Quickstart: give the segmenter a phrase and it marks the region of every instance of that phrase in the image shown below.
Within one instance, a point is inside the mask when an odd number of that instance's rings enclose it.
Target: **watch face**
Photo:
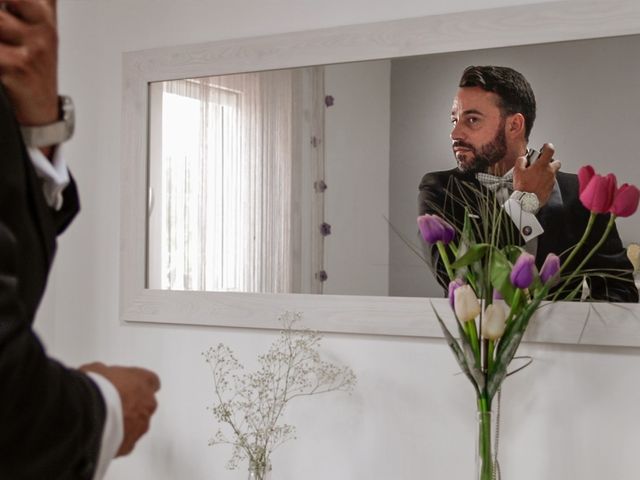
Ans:
[[[539,207],[539,202],[536,195],[532,193],[527,193],[522,194],[521,201],[521,205],[524,210],[530,213],[533,213],[537,211]]]

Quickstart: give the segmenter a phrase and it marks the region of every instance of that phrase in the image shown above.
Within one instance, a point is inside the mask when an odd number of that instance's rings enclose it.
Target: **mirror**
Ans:
[[[580,2],[557,1],[464,12],[243,39],[236,39],[129,52],[123,54],[120,259],[120,320],[126,323],[159,323],[240,328],[279,329],[278,316],[285,310],[303,312],[305,327],[321,331],[354,334],[423,337],[443,337],[430,303],[440,310],[446,310],[447,299],[424,297],[441,294],[426,269],[410,256],[397,268],[421,296],[407,297],[377,295],[289,294],[150,289],[148,262],[149,206],[155,199],[149,196],[149,84],[177,79],[196,79],[243,73],[285,70],[305,66],[363,64],[369,61],[390,58],[396,63],[429,54],[433,59],[446,58],[445,52],[472,52],[483,49],[611,37],[640,34],[640,4],[634,0],[584,0]],[[640,346],[640,305],[562,302],[546,307],[544,315],[534,318],[525,341],[567,344],[623,346]],[[404,201],[413,211],[417,192],[416,181],[427,171],[451,166],[448,115],[455,84],[466,61],[452,68],[453,81],[447,76],[445,84],[430,90],[446,108],[443,120],[427,115],[422,98],[419,112],[389,133],[389,158],[399,167],[394,155],[412,166],[400,200],[390,202],[389,214],[394,225],[402,221],[394,205]],[[570,108],[537,121],[534,145],[552,138],[558,146],[571,137],[580,149],[573,152],[565,145],[558,152],[566,170],[576,170],[584,161],[577,157],[585,151],[593,158],[612,163],[622,180],[639,182],[633,164],[635,152],[625,153],[621,162],[606,149],[612,146],[611,138],[599,134],[597,142],[572,132],[595,122],[601,127],[623,129],[635,110],[626,106],[638,101],[635,92],[626,100],[622,113],[613,120],[599,116],[609,97],[586,93],[588,100],[595,103],[584,117],[574,117],[572,127],[544,133],[567,121]],[[550,57],[528,59],[533,64],[522,67],[521,58],[510,58],[512,64],[530,78],[539,100],[566,84],[556,71],[544,66],[561,64],[550,51]],[[315,218],[300,217],[314,224],[321,218],[331,224],[333,233],[321,244],[331,259],[330,249],[341,244],[338,220],[325,218],[325,208],[311,211]],[[428,142],[410,149],[398,144],[398,130],[410,132],[422,120],[425,124],[419,135],[430,135]],[[366,193],[363,204],[388,193],[362,181],[349,184],[345,199]],[[634,51],[618,50],[605,61],[608,68],[633,67]],[[326,198],[345,210],[355,208],[337,196],[341,170],[334,175],[326,174],[334,196]],[[378,231],[379,213],[374,204],[368,217],[357,225]],[[634,221],[619,221],[624,241],[628,242],[637,234]],[[326,114],[348,105],[345,99],[361,97],[339,95],[334,87],[335,106],[319,109]],[[583,107],[585,92],[579,95],[569,91],[566,96],[547,102],[574,102]],[[355,235],[354,244],[362,251],[373,247],[364,230]],[[622,77],[605,89],[604,95],[628,86]],[[373,268],[390,269],[390,260],[379,259],[376,252]],[[435,79],[448,62],[433,66],[430,73]],[[406,227],[414,235],[415,210],[407,220]],[[330,142],[330,132],[314,151],[322,151]],[[349,133],[358,133],[349,122],[350,130],[339,132],[347,142]],[[602,68],[586,75],[607,75],[610,71]],[[389,189],[398,176],[389,169]],[[623,147],[616,129],[614,147]],[[363,154],[366,173],[372,165]],[[319,168],[324,164],[312,159],[310,165]],[[392,235],[384,236],[390,244],[398,239]],[[621,58],[627,58],[629,65],[614,63]],[[550,82],[542,91],[539,78]],[[330,272],[327,282],[340,278]],[[338,159],[338,166],[354,165]],[[596,52],[584,51],[582,57],[589,57]],[[394,118],[389,102],[390,127]],[[319,84],[327,75],[316,75]],[[324,94],[326,86],[314,85]],[[369,146],[359,141],[360,150]]]
[[[553,142],[563,170],[575,173],[580,166],[591,163],[599,172],[615,172],[620,181],[640,185],[637,142],[640,76],[640,35],[614,37],[375,60],[249,73],[196,77],[149,83],[149,175],[147,285],[149,289],[233,292],[290,293],[414,297],[443,295],[428,269],[390,229],[386,219],[408,240],[419,245],[416,226],[418,185],[424,173],[452,168],[455,164],[450,145],[450,108],[462,70],[469,65],[504,65],[520,71],[530,82],[537,98],[537,116],[529,146],[537,149],[545,142]],[[640,223],[633,217],[616,222],[624,245],[640,241]]]

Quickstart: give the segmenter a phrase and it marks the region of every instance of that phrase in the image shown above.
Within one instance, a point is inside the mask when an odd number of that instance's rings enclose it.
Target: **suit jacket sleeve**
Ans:
[[[637,303],[639,299],[638,290],[635,285],[632,273],[633,269],[616,227],[614,226],[602,247],[596,253],[587,263],[585,267],[585,272],[588,276],[590,295],[594,300],[604,300],[612,302],[632,302]],[[608,216],[599,218],[590,237],[589,249],[602,237]]]
[[[445,209],[446,195],[446,188],[440,177],[437,173],[428,173],[423,176],[419,186],[418,203],[418,215],[435,214],[442,216]],[[422,247],[424,259],[429,262],[429,265],[439,284],[443,287],[445,297],[447,294],[449,278],[436,245],[431,245],[425,242],[419,234]]]
[[[4,225],[0,222],[0,478],[19,480],[51,479],[88,480],[92,478],[99,449],[105,414],[105,406],[97,387],[85,374],[69,369],[47,357],[39,340],[24,317],[24,309],[17,294],[16,257],[16,246],[14,237]]]

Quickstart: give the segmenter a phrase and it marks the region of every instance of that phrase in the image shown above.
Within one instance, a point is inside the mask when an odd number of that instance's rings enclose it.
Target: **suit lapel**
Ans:
[[[0,160],[2,164],[3,199],[2,218],[9,219],[7,223],[23,223],[31,219],[33,226],[38,232],[47,265],[50,265],[54,251],[56,235],[40,183],[23,142],[21,134],[4,90],[0,86]],[[19,218],[24,204],[29,213],[28,218]]]

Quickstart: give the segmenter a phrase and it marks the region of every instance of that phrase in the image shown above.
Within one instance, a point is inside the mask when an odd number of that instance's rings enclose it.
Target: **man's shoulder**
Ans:
[[[458,178],[460,175],[460,171],[456,168],[453,169],[430,172],[426,173],[422,178],[420,184],[420,189],[422,190],[432,188],[439,188],[445,186],[454,178]]]
[[[565,198],[570,195],[571,196],[578,196],[579,187],[578,178],[577,174],[558,171],[556,174],[556,179],[560,188],[563,198]]]

